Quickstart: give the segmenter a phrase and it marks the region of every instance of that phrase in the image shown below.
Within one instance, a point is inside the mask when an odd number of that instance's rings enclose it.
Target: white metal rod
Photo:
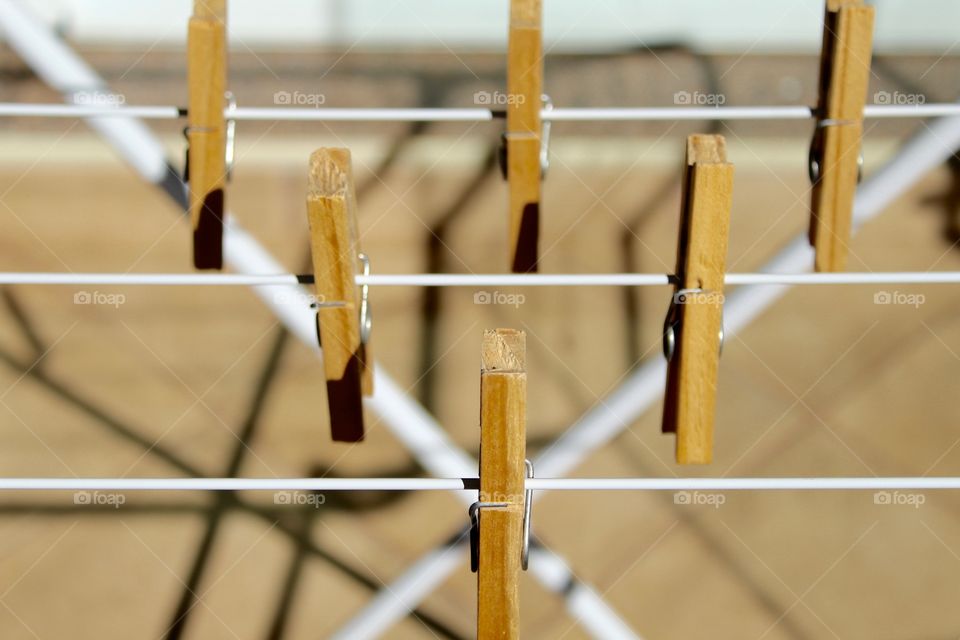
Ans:
[[[118,117],[140,119],[176,119],[182,117],[182,111],[176,107],[155,105],[133,106],[100,106],[77,104],[1,103],[0,108],[0,116],[42,117],[51,118],[80,118],[103,117]]]
[[[376,274],[356,277],[357,284],[375,286],[458,287],[500,286],[505,287],[568,286],[660,286],[672,284],[668,274],[623,274]],[[277,274],[242,274],[108,273],[0,272],[0,284],[17,285],[91,285],[114,286],[296,286],[311,279],[311,275]],[[941,284],[960,283],[960,272],[859,272],[837,273],[727,273],[724,280],[729,285],[845,285],[868,284]]]
[[[541,116],[544,121],[669,121],[754,120],[800,120],[813,118],[813,110],[807,106],[794,106],[690,107],[686,106],[619,108],[555,108],[542,111]],[[423,122],[475,122],[492,120],[503,112],[480,108],[349,108],[237,107],[224,113],[228,118],[239,121],[284,121]],[[67,118],[103,117],[149,119],[177,119],[185,116],[186,110],[177,106],[164,105],[9,103],[0,103],[0,116]],[[865,106],[864,117],[869,119],[920,118],[960,115],[960,103],[932,103],[913,105],[891,105],[873,104]],[[117,95],[104,93],[104,99],[116,99]]]
[[[0,478],[0,491],[23,491],[46,490],[69,491],[369,491],[477,491],[478,479],[474,478],[38,478],[22,477],[18,478]],[[883,490],[960,490],[960,477],[775,477],[771,478],[532,478],[525,481],[525,489],[560,491],[772,491]]]
[[[238,120],[273,121],[348,121],[381,122],[385,121],[400,122],[442,122],[446,121],[465,122],[490,121],[494,119],[494,112],[488,109],[466,108],[293,108],[239,107],[231,113],[226,113],[227,117]]]

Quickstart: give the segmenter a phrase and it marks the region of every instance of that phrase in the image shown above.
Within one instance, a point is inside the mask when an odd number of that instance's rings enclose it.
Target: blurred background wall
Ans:
[[[544,46],[552,52],[609,50],[634,45],[640,39],[652,46],[664,41],[681,39],[701,49],[714,52],[809,53],[819,51],[820,35],[805,25],[821,19],[822,3],[810,0],[763,2],[751,0],[608,0],[604,2],[547,2],[544,11]],[[308,2],[301,0],[237,0],[230,5],[231,37],[259,47],[288,48],[307,45],[344,46],[362,50],[401,45],[432,49],[450,47],[460,50],[502,49],[506,41],[507,0],[461,2],[446,0],[319,0]],[[147,42],[177,45],[185,40],[183,25],[191,10],[191,0],[136,0],[136,11],[130,11],[130,0],[32,0],[28,3],[69,38],[85,44]],[[875,39],[877,52],[942,52],[956,45],[956,24],[960,22],[960,4],[951,0],[874,0],[878,10]],[[937,20],[924,20],[920,15],[937,16]]]

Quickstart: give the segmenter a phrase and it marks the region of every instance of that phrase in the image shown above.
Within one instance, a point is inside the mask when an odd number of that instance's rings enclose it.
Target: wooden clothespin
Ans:
[[[318,334],[323,352],[332,438],[337,441],[356,442],[364,438],[362,395],[371,395],[373,390],[372,359],[369,343],[370,314],[365,287],[357,287],[356,280],[358,264],[362,263],[363,273],[369,273],[369,261],[359,252],[355,191],[349,150],[341,148],[322,148],[312,153],[310,161],[307,209],[316,292],[318,297]]]
[[[678,241],[676,284],[665,325],[664,350],[668,363],[662,430],[676,433],[676,461],[681,464],[704,464],[712,461],[717,378],[722,338],[722,316],[724,281],[733,183],[733,165],[727,162],[724,137],[717,135],[694,135],[687,138],[687,144]]]
[[[817,124],[810,150],[810,176],[813,183],[809,240],[815,248],[815,269],[820,272],[844,271],[846,265],[851,228],[854,197],[862,166],[861,146],[863,115],[870,73],[874,8],[863,4],[862,0],[827,0],[826,5],[817,112]]]
[[[193,232],[193,258],[195,269],[222,269],[222,245],[224,209],[224,191],[227,178],[227,126],[224,115],[227,77],[226,0],[195,0],[193,15],[189,22],[187,51],[188,61],[188,125],[186,133],[188,138],[187,179],[189,187],[189,208]]]
[[[526,566],[526,556],[529,545],[530,494],[525,492],[525,478],[532,475],[530,466],[525,460],[526,438],[526,400],[525,333],[516,330],[499,329],[484,331],[481,356],[480,474],[480,497],[470,508],[472,567],[478,574],[478,610],[477,637],[481,639],[519,639],[519,574]]]
[[[541,120],[543,72],[542,35],[542,0],[511,0],[508,48],[506,129],[505,135],[506,171],[509,194],[510,263],[513,273],[537,272],[540,217],[541,181],[545,167],[541,155],[541,137],[543,132]]]

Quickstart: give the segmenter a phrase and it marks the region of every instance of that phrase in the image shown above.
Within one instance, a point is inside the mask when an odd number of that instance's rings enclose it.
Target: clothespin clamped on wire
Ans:
[[[224,189],[232,169],[234,150],[235,122],[226,118],[223,110],[234,110],[236,103],[226,89],[227,77],[226,0],[195,0],[193,17],[189,20],[187,49],[188,65],[188,124],[185,132],[188,142],[185,176],[189,192],[188,201],[193,233],[193,262],[196,269],[222,269],[222,244],[225,207]]]
[[[724,137],[717,135],[692,135],[687,140],[679,230],[675,288],[664,326],[664,353],[668,362],[662,429],[666,433],[676,433],[676,461],[681,464],[704,464],[712,461],[716,391],[719,360],[723,339],[723,293],[733,182],[733,165],[727,162]]]
[[[540,219],[541,183],[549,164],[549,121],[541,122],[541,109],[552,109],[549,97],[543,94],[542,0],[511,0],[508,46],[506,128],[501,147],[500,164],[508,183],[509,197],[509,219],[510,263],[513,273],[537,272]]]
[[[359,251],[355,191],[349,150],[341,148],[321,148],[313,153],[310,160],[307,208],[316,293],[318,297],[318,334],[323,354],[332,437],[335,441],[356,442],[364,438],[362,396],[373,394],[372,356],[369,343],[372,324],[367,285],[356,286],[357,268],[369,276],[369,259]]]
[[[525,333],[516,330],[499,329],[484,331],[482,347],[481,389],[479,501],[471,505],[469,512],[471,523],[471,569],[478,574],[478,638],[519,638],[519,573],[526,569],[529,549],[532,491],[525,490],[525,478],[533,476],[533,465],[525,460],[526,440],[526,400]]]
[[[863,128],[863,115],[870,74],[873,26],[875,9],[859,0],[826,0],[818,102],[816,112],[816,126],[809,154],[809,174],[813,184],[809,235],[811,244],[815,247],[815,269],[819,272],[837,272],[845,270],[848,254],[855,192],[862,173],[861,141]]]

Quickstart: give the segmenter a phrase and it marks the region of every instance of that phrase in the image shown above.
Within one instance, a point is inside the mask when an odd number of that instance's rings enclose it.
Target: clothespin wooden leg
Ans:
[[[667,383],[664,402],[663,432],[676,432],[676,460],[682,464],[704,464],[712,461],[716,389],[721,343],[724,278],[733,183],[733,165],[727,162],[724,137],[717,135],[696,135],[688,137],[678,240],[677,281],[665,327],[665,353],[668,359]]]
[[[810,153],[810,171],[813,182],[811,209],[810,240],[816,251],[815,268],[821,272],[843,271],[846,266],[855,192],[860,173],[863,114],[869,82],[875,8],[863,4],[862,0],[827,0],[824,22],[824,32],[820,74],[820,89],[817,112],[817,125]]]
[[[188,160],[189,206],[193,232],[193,246],[194,266],[199,269],[222,269],[222,245],[226,167],[226,137],[224,111],[227,74],[226,21],[226,0],[195,0],[194,13],[189,22],[187,51],[188,57]]]
[[[511,7],[508,52],[507,87],[508,91],[506,132],[505,137],[507,159],[506,166],[509,194],[510,228],[510,258],[512,272],[537,272],[542,171],[541,166],[541,117],[543,73],[542,46],[542,0],[511,0]]]
[[[480,475],[478,585],[478,638],[519,639],[519,581],[523,542],[526,417],[525,333],[513,330],[499,329],[484,332],[482,345]]]
[[[335,441],[359,442],[364,436],[362,396],[372,393],[372,361],[368,343],[364,341],[360,314],[361,300],[356,283],[357,266],[359,257],[356,224],[356,202],[349,149],[322,148],[311,155],[307,205],[315,283],[320,307],[318,311],[318,330],[323,353],[332,436]]]

